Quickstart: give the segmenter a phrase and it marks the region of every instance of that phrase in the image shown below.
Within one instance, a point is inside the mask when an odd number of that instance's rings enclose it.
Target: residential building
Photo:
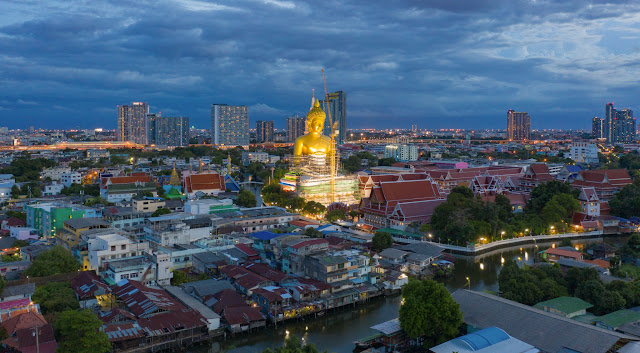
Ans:
[[[256,122],[256,139],[258,143],[267,143],[274,142],[274,121],[263,121],[261,120]]]
[[[331,131],[330,120],[337,124],[337,135],[335,140],[337,144],[343,144],[346,139],[347,101],[346,93],[343,91],[338,91],[328,94],[328,100],[322,100],[321,104],[323,108],[327,113],[327,117],[325,121],[324,135],[331,136]]]
[[[573,318],[573,317],[586,314],[586,310],[593,307],[593,305],[577,297],[568,297],[564,296],[538,303],[533,307],[568,318]]]
[[[248,165],[251,163],[256,162],[268,164],[273,164],[280,160],[280,156],[274,155],[270,155],[266,152],[242,152],[242,162],[244,165]]]
[[[151,198],[153,199],[132,200],[132,207],[135,211],[139,212],[148,213],[152,213],[161,208],[164,208],[166,203],[163,199],[157,199]]]
[[[393,144],[385,146],[384,157],[387,158],[394,158],[399,161],[414,161],[418,160],[419,156],[418,148],[416,145],[408,144]]]
[[[149,107],[147,103],[139,102],[134,102],[129,105],[118,106],[118,134],[117,136],[119,141],[128,141],[139,144],[146,144],[147,140],[147,125],[146,127],[147,114],[149,114]]]
[[[599,162],[598,154],[599,150],[596,144],[585,141],[573,141],[571,147],[570,146],[569,158],[578,163],[595,164]]]
[[[614,107],[614,103],[607,103],[605,107],[604,134],[608,144],[625,143],[633,143],[636,139],[636,125],[632,109],[626,109],[618,110]]]
[[[580,192],[578,199],[581,205],[582,213],[592,218],[596,218],[601,215],[600,208],[600,201],[598,197],[597,193],[594,187],[583,187]]]
[[[288,244],[286,253],[287,257],[285,262],[283,258],[283,271],[290,273],[304,273],[304,259],[307,255],[320,253],[328,251],[329,247],[329,242],[324,239],[300,239]],[[284,269],[286,261],[286,269]]]
[[[509,110],[507,113],[507,123],[508,139],[509,141],[528,140],[530,139],[531,129],[530,116],[525,112],[516,112],[513,110]]]
[[[88,239],[89,270],[94,270],[99,273],[105,270],[105,265],[114,260],[132,257],[141,256],[149,252],[149,246],[148,242],[135,242],[116,233],[99,235],[92,239]]]
[[[229,199],[201,199],[199,200],[188,200],[184,205],[184,212],[189,213],[195,215],[216,214],[217,213],[235,211],[239,209],[233,202],[233,200]]]
[[[60,181],[65,187],[69,187],[73,184],[81,184],[82,182],[82,176],[79,172],[75,172],[71,171],[73,172],[66,172],[61,174],[60,177]]]
[[[604,131],[606,130],[604,129],[605,123],[605,119],[599,118],[597,116],[592,119],[592,134],[594,139],[600,139],[605,138]]]
[[[293,117],[287,117],[287,141],[293,142],[299,137],[305,134],[306,118],[304,117],[298,117],[297,115]]]
[[[43,196],[50,196],[59,195],[64,187],[66,186],[61,183],[57,182],[54,182],[48,185],[45,185],[45,188],[43,192]],[[0,198],[2,197],[0,194]]]
[[[11,198],[11,190],[15,184],[15,179],[14,179],[12,174],[0,174],[0,201],[2,201],[7,200]]]
[[[63,222],[70,219],[81,218],[102,217],[101,210],[79,205],[75,205],[59,203],[41,203],[39,204],[29,204],[24,207],[27,215],[27,226],[37,229],[40,234],[45,237],[55,237],[58,230],[64,227]]]
[[[150,145],[173,147],[181,147],[188,146],[189,142],[189,117],[165,117],[154,114],[149,114],[147,117],[147,144]]]
[[[547,255],[550,262],[557,262],[561,259],[568,259],[578,261],[582,261],[584,258],[583,254],[579,251],[568,247],[564,247],[562,248],[551,248],[546,250],[545,253]]]
[[[211,118],[212,144],[219,146],[235,147],[238,146],[249,146],[249,115],[247,106],[232,106],[224,104],[213,104],[211,110]]]
[[[111,224],[99,218],[77,218],[75,219],[68,219],[63,222],[63,228],[58,231],[56,235],[56,243],[61,245],[70,250],[78,245],[81,240],[81,233],[93,229],[109,229]]]

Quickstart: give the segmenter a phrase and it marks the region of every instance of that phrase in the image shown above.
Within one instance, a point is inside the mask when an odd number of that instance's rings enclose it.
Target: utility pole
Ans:
[[[39,333],[38,326],[35,326],[34,328],[35,330],[34,335],[36,339],[36,353],[39,353]]]

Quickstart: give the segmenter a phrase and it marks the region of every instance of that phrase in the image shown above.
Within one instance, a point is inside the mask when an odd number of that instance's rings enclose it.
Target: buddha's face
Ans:
[[[323,129],[324,125],[324,120],[322,119],[313,119],[308,122],[308,128],[310,132],[315,133],[321,133]]]

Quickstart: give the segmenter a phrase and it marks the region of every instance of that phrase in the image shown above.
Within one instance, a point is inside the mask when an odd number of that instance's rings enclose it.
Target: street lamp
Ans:
[[[505,235],[505,231],[501,231],[501,240],[503,240],[503,236]]]
[[[468,286],[469,291],[470,289],[470,278],[468,277],[466,277],[467,282]]]

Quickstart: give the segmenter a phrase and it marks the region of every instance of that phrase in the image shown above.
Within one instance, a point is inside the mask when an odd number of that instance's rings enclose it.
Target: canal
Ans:
[[[197,346],[184,351],[191,353],[261,353],[265,348],[280,346],[288,335],[294,335],[316,345],[320,351],[328,350],[333,353],[352,352],[356,340],[373,334],[371,326],[397,317],[400,304],[400,295],[382,298],[350,308],[328,313],[320,318],[309,317],[304,320],[290,322],[280,325],[276,328],[272,326],[249,334],[242,334],[206,345]],[[498,291],[498,275],[504,261],[514,260],[521,264],[533,264],[538,252],[550,247],[552,243],[532,245],[499,250],[476,257],[456,257],[455,270],[452,276],[442,281],[450,292],[470,286],[466,278],[469,277],[471,289],[481,291]],[[602,239],[593,239],[573,243],[578,247]],[[557,247],[559,242],[554,242]]]

